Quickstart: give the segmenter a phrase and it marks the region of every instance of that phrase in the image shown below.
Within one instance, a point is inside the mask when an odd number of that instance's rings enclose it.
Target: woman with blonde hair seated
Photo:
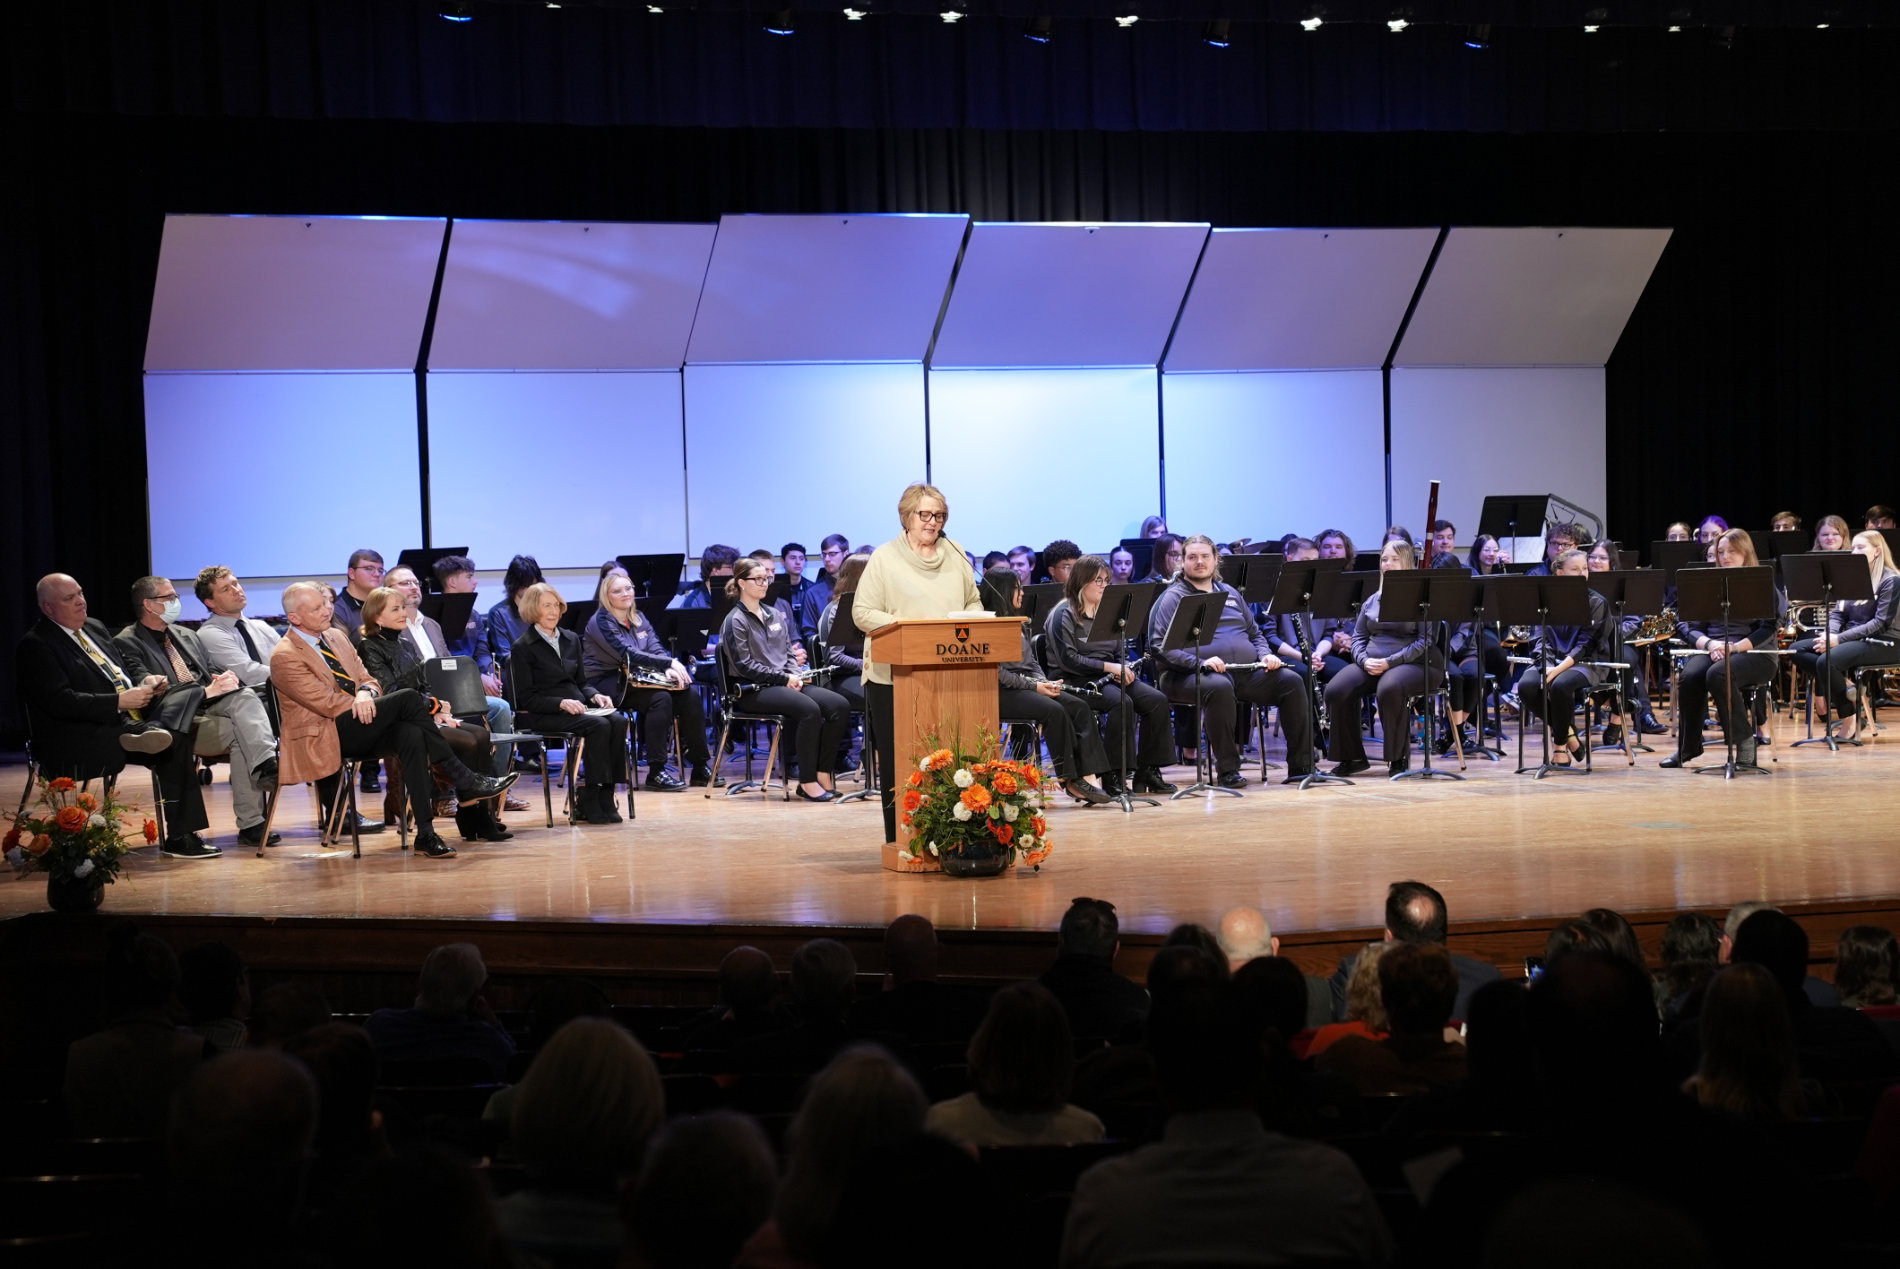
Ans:
[[[582,677],[579,636],[558,624],[568,605],[551,584],[537,581],[517,596],[517,610],[528,628],[514,643],[509,660],[509,683],[513,693],[516,718],[524,729],[568,735],[581,742],[585,782],[574,794],[577,819],[590,824],[618,823],[623,820],[615,807],[615,787],[626,775],[627,721],[607,694],[589,691]]]
[[[625,570],[616,565],[604,572],[597,592],[598,606],[582,637],[582,673],[589,692],[616,698],[624,710],[641,713],[648,774],[644,787],[657,792],[674,792],[688,785],[668,772],[666,759],[677,718],[683,762],[691,765],[691,786],[704,788],[712,782],[704,712],[690,671],[662,646],[651,623],[637,610],[634,588]]]

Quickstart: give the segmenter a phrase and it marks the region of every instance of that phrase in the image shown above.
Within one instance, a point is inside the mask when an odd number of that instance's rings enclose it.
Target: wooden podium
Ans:
[[[960,735],[972,744],[980,730],[999,731],[999,665],[1023,659],[1022,617],[990,618],[903,619],[888,624],[869,635],[865,659],[891,666],[894,686],[894,771],[879,774],[901,797],[907,777],[925,751],[925,736],[933,732],[946,739]],[[899,841],[882,845],[882,867],[899,872],[942,871],[938,862],[924,853],[909,862],[899,859],[899,849],[908,849],[911,833],[899,820]]]

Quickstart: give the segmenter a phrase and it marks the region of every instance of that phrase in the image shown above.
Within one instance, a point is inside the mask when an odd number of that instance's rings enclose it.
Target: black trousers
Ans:
[[[1900,644],[1888,648],[1865,640],[1854,640],[1835,646],[1829,655],[1831,670],[1827,691],[1834,715],[1845,716],[1852,712],[1845,695],[1848,679],[1854,669],[1861,666],[1885,666],[1900,665]],[[1818,683],[1821,678],[1823,655],[1813,637],[1795,642],[1792,646],[1793,660]]]
[[[517,715],[525,729],[576,737],[583,742],[582,759],[585,783],[597,790],[611,792],[614,786],[628,778],[626,768],[628,719],[622,714],[595,715],[558,713],[549,714]]]
[[[195,727],[192,732],[166,731],[173,739],[168,749],[156,754],[128,753],[119,742],[120,735],[152,729],[156,726],[124,720],[116,725],[98,727],[86,740],[65,769],[42,768],[40,775],[47,780],[63,776],[84,780],[121,772],[126,764],[143,766],[155,772],[163,804],[167,835],[175,839],[208,827],[208,820],[192,761]]]
[[[1126,766],[1133,768],[1152,767],[1157,769],[1172,764],[1176,756],[1171,731],[1171,705],[1163,692],[1140,679],[1127,686],[1108,684],[1099,689],[1108,708],[1098,715],[1100,742],[1108,758],[1107,770],[1124,770],[1124,743],[1126,747]]]
[[[999,718],[1009,722],[1031,721],[1041,726],[1058,779],[1064,781],[1101,773],[1109,767],[1093,709],[1080,698],[1067,694],[1050,697],[1031,689],[999,689]]]
[[[746,708],[782,717],[787,734],[782,746],[794,755],[797,781],[812,782],[818,774],[833,774],[839,746],[849,726],[851,708],[844,697],[824,687],[812,685],[798,690],[783,686],[760,687],[745,694]]]
[[[1731,678],[1736,705],[1744,705],[1745,688],[1770,683],[1775,674],[1775,657],[1740,653],[1718,662],[1705,654],[1684,658],[1678,672],[1678,753],[1685,757],[1693,757],[1703,752],[1702,727],[1709,703],[1713,699],[1726,741],[1736,740],[1738,734],[1728,715]],[[1752,721],[1745,726],[1752,732]]]
[[[1598,681],[1581,668],[1572,668],[1559,675],[1546,686],[1538,669],[1533,665],[1519,679],[1517,686],[1520,702],[1530,714],[1543,717],[1548,696],[1550,734],[1554,745],[1563,746],[1570,737],[1577,700]]]
[[[665,769],[667,754],[671,751],[673,723],[678,720],[683,761],[695,767],[703,767],[711,763],[706,734],[706,722],[698,688],[678,690],[634,686],[628,688],[623,698],[623,709],[641,714],[643,745],[650,772]]]
[[[365,759],[392,751],[402,764],[403,778],[410,805],[419,827],[431,824],[435,788],[429,765],[454,759],[455,752],[432,719],[426,698],[411,689],[400,689],[377,698],[375,717],[368,723],[361,723],[349,712],[335,720],[343,757]]]
[[[908,787],[904,782],[912,766],[908,765],[900,771],[896,765],[894,738],[894,689],[892,685],[865,680],[863,684],[866,706],[866,721],[877,762],[885,842],[894,844],[897,840],[897,822],[896,799],[900,788]]]
[[[1358,722],[1361,698],[1370,690],[1375,693],[1381,729],[1384,735],[1384,761],[1395,762],[1409,757],[1410,727],[1409,701],[1436,688],[1444,670],[1434,657],[1429,674],[1423,662],[1391,666],[1382,674],[1374,677],[1355,664],[1340,671],[1326,687],[1326,702],[1332,722],[1329,756],[1334,761],[1365,761],[1364,734]]]
[[[1198,676],[1190,673],[1169,672],[1163,676],[1162,687],[1169,700],[1179,704],[1196,704],[1203,694],[1206,712],[1204,727],[1219,775],[1239,771],[1239,750],[1233,734],[1238,699],[1260,707],[1278,706],[1280,713],[1280,727],[1286,743],[1288,773],[1312,770],[1313,736],[1306,686],[1297,672],[1284,667],[1276,671],[1239,670],[1226,673],[1204,673]]]

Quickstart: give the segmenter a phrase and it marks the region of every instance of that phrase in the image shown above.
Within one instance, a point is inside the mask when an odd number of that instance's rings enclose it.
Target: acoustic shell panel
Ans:
[[[1671,234],[1664,229],[1518,228],[1452,228],[1394,361],[1398,366],[1600,366],[1606,363]]]
[[[720,222],[687,355],[693,363],[884,362],[923,360],[969,223],[963,215],[747,216],[727,216]]]
[[[1277,538],[1292,531],[1310,537],[1327,528],[1341,528],[1357,542],[1375,542],[1384,525],[1384,493],[1382,376],[1376,369],[1347,371],[1168,374],[1163,376],[1168,521],[1177,534],[1204,533],[1220,541]]]
[[[499,568],[516,553],[531,553],[546,568],[588,566],[624,553],[656,553],[686,550],[685,479],[679,370],[587,373],[433,373],[428,378],[431,504],[435,541],[466,544],[480,567]],[[522,486],[520,474],[533,472],[536,479]]]
[[[1213,229],[1163,367],[1169,372],[1281,369],[1375,368],[1382,366],[1438,233],[1433,229]]]
[[[172,215],[165,221],[144,365],[146,370],[412,370],[417,361],[444,230],[442,219],[206,216]]]
[[[1160,360],[1209,231],[1204,224],[1046,224],[978,223],[973,228],[931,362],[933,369],[1109,367],[1155,366]]]
[[[677,369],[683,362],[715,234],[715,225],[481,221],[459,220],[453,225],[430,357],[431,369]]]

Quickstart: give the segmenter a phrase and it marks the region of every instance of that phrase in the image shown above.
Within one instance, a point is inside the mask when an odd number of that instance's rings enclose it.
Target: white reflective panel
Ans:
[[[324,217],[168,216],[165,224],[144,365],[149,370],[412,370],[417,360],[443,234],[442,219],[371,219]]]
[[[1342,529],[1357,542],[1375,541],[1384,526],[1383,410],[1381,374],[1361,371],[1163,375],[1169,528],[1180,534],[1205,533],[1218,541],[1275,539],[1291,531],[1310,537],[1329,527]]]
[[[733,546],[743,554],[762,547],[776,552],[788,539],[803,542],[815,552],[823,536],[842,532],[856,544],[879,544],[898,534],[896,504],[905,485],[925,478],[924,371],[916,365],[688,366],[685,372],[690,556],[716,542]]]
[[[1450,231],[1394,364],[1406,366],[1600,366],[1606,363],[1671,234],[1667,229],[1459,228]]]
[[[932,360],[933,369],[1028,367],[1153,367],[1162,355],[1207,233],[1207,225],[1113,224],[1083,225],[981,223],[974,225]]]
[[[1587,510],[1605,514],[1606,466],[1604,371],[1600,368],[1508,368],[1484,370],[1394,370],[1392,388],[1393,414],[1391,463],[1395,520],[1420,534],[1429,497],[1429,480],[1441,479],[1439,515],[1454,522],[1461,548],[1477,534],[1482,500],[1488,495],[1554,493]]]
[[[1037,549],[1058,538],[1072,539],[1087,552],[1105,551],[1123,537],[1135,535],[1143,518],[1160,510],[1156,372],[1150,369],[933,371],[931,373],[931,481],[943,490],[953,510],[948,534],[980,558],[986,551],[1027,544]]]
[[[158,374],[145,376],[147,474],[153,572],[167,577],[191,577],[208,564],[223,564],[242,576],[306,576],[341,579],[349,554],[361,546],[379,550],[393,562],[396,550],[421,543],[414,378],[409,372],[374,374]]]
[[[431,352],[431,369],[677,369],[683,361],[716,229],[714,225],[475,221],[457,220],[452,232]]]
[[[652,553],[685,550],[685,496],[679,371],[607,373],[435,373],[428,376],[432,518],[436,543],[467,544],[478,566],[501,567],[516,553],[533,554],[544,568],[588,566],[624,553]]]
[[[925,355],[969,219],[962,215],[725,216],[719,226],[687,357],[693,363],[753,363],[835,361],[921,361]]]
[[[1262,369],[1368,368],[1382,366],[1438,232],[1432,229],[1214,229],[1211,235],[1168,354],[1167,371]]]

